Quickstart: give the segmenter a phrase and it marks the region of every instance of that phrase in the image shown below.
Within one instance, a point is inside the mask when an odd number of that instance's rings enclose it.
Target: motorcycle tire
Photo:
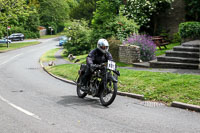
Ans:
[[[117,94],[117,83],[111,81],[109,82],[108,82],[106,86],[108,88],[104,89],[103,90],[100,95],[100,101],[103,106],[107,106],[111,104],[112,104],[112,103],[114,100]],[[105,100],[105,97],[109,95],[109,94],[113,95],[108,99],[108,101]]]
[[[77,81],[77,94],[79,98],[84,98],[87,94],[87,93],[82,91],[81,88],[81,82],[80,84],[81,80],[80,82],[80,76]]]

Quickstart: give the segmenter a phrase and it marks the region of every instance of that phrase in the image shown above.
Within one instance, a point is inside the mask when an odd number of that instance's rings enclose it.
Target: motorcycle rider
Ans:
[[[89,81],[91,77],[92,71],[96,64],[97,65],[98,65],[102,63],[106,63],[109,60],[113,60],[111,53],[107,50],[109,50],[109,44],[107,40],[105,39],[99,39],[97,43],[97,48],[96,48],[91,51],[90,52],[87,57],[86,60],[87,65],[86,68],[85,72],[82,77],[82,85],[81,89],[87,91],[88,88],[86,87],[87,83],[87,81]]]

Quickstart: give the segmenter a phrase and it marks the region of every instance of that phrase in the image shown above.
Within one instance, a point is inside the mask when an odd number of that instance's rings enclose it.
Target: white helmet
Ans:
[[[97,44],[97,48],[103,53],[104,53],[108,52],[109,46],[109,44],[107,40],[105,39],[99,39]]]

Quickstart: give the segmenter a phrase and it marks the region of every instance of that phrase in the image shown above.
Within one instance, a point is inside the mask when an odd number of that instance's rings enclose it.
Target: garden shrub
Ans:
[[[65,29],[65,33],[68,38],[70,38],[70,41],[69,39],[65,45],[64,43],[64,47],[66,50],[68,55],[69,54],[78,55],[87,54],[91,49],[91,31],[88,26],[88,23],[84,20],[78,21],[80,20],[75,20],[70,23],[68,23],[68,27],[66,28]]]
[[[3,36],[3,31],[2,33],[3,29],[3,28],[0,24],[0,38],[4,37]]]
[[[25,31],[24,34],[25,38],[40,38],[39,30],[38,32]]]
[[[16,33],[25,33],[25,31],[23,27],[11,26],[11,29],[9,30],[9,34]]]
[[[116,38],[122,41],[126,39],[124,38],[127,38],[130,34],[134,34],[138,33],[139,27],[134,21],[135,20],[129,20],[124,16],[121,15],[117,17],[116,16],[115,23],[117,23],[116,30],[116,35],[114,36],[118,37]]]
[[[196,39],[200,37],[200,22],[184,22],[180,24],[179,25],[179,33],[182,39],[189,39],[187,38],[192,39]]]
[[[174,33],[173,36],[173,38],[171,42],[174,43],[181,42],[181,38],[179,33]]]
[[[132,35],[126,39],[127,40],[122,43],[125,45],[136,45],[140,47],[140,57],[142,61],[148,61],[152,60],[156,58],[155,54],[156,50],[156,46],[154,42],[153,42],[151,37],[146,35],[138,35],[134,34]]]
[[[26,39],[27,38],[39,38],[40,36],[39,31],[34,32],[27,30],[26,30],[22,27],[15,27],[17,26],[13,27],[15,26],[11,27],[10,31],[9,29],[9,34],[16,33],[23,33]]]
[[[115,37],[110,37],[112,38],[108,38],[109,46],[109,51],[112,55],[113,58],[115,62],[118,62],[119,60],[119,46],[121,45],[121,41],[116,39]]]
[[[104,24],[92,29],[92,38],[94,39],[93,41],[94,43],[98,41],[99,38],[109,38],[113,36],[115,36],[117,40],[123,41],[124,40],[130,35],[136,33],[138,33],[139,27],[133,20],[129,20],[124,16],[120,15],[106,22],[104,22]]]

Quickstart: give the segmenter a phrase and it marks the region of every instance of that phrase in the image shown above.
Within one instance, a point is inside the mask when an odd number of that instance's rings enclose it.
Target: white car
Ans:
[[[4,39],[0,39],[0,43],[8,43],[6,42],[11,43],[12,41],[7,39],[3,38]]]

